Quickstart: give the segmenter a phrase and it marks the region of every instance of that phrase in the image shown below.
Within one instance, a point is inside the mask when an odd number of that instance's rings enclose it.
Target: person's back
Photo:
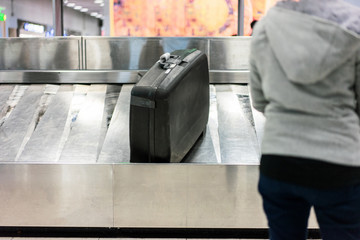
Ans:
[[[253,35],[250,60],[251,77],[250,81],[252,101],[255,108],[265,113],[266,121],[262,145],[261,174],[268,178],[312,189],[336,189],[355,185],[359,187],[359,202],[360,200],[360,130],[359,117],[360,113],[358,105],[360,90],[360,9],[341,0],[304,0],[300,1],[286,1],[280,2],[268,12],[264,19],[258,22]],[[359,206],[358,236],[360,239],[360,201]]]

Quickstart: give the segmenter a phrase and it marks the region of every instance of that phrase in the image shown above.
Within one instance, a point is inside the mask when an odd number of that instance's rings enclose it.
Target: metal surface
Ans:
[[[126,85],[122,87],[109,127],[98,160],[98,162],[104,163],[119,162],[130,162],[130,153],[129,130],[129,122],[130,106],[131,90],[134,85]]]
[[[15,161],[18,154],[22,152],[22,148],[26,143],[29,136],[29,132],[34,128],[34,116],[40,99],[43,94],[43,90],[44,86],[31,85],[25,92],[24,95],[14,109],[9,117],[4,122],[0,129],[0,161]]]
[[[148,70],[154,63],[158,61],[161,55],[166,52],[171,52],[178,49],[192,48],[196,48],[206,53],[208,53],[207,39],[197,38],[126,38],[114,37],[110,38],[98,37],[85,37],[83,41],[84,54],[84,69],[89,70]]]
[[[91,163],[96,162],[98,155],[99,140],[101,135],[104,109],[106,90],[106,85],[91,85],[87,93],[85,101],[82,108],[77,117],[76,121],[72,120],[73,124],[65,145],[59,160],[61,162],[70,162],[74,161],[77,163]],[[92,124],[88,124],[90,120]]]
[[[266,222],[261,206],[261,201],[256,189],[258,173],[257,167],[235,166],[209,166],[191,165],[187,166],[181,165],[157,165],[153,167],[148,165],[122,166],[115,165],[114,171],[115,179],[114,195],[115,209],[115,226],[122,227],[129,225],[136,227],[152,226],[171,227],[201,227],[211,228],[215,227],[236,228],[257,228],[266,227]],[[132,188],[125,196],[119,193]],[[140,172],[142,173],[135,178],[130,177]],[[139,197],[139,191],[147,198]],[[167,179],[166,183],[163,179]]]
[[[2,122],[3,116],[4,118],[8,111],[6,104],[9,98],[11,93],[13,92],[14,86],[10,85],[0,85],[0,121],[0,125],[2,125]]]
[[[0,69],[3,70],[77,70],[81,69],[81,37],[55,37],[53,38],[0,38]]]
[[[4,162],[61,163],[112,163],[129,162],[130,158],[129,133],[129,112],[132,84],[119,85],[91,84],[72,85],[39,84],[31,85],[7,85],[8,89],[2,103],[0,127],[0,161]],[[207,130],[203,136],[199,138],[195,145],[182,162],[187,163],[258,164],[259,159],[259,144],[258,135],[261,136],[264,122],[261,114],[254,116],[249,99],[248,85],[222,85],[210,85],[210,112]]]
[[[247,70],[235,70],[231,71],[227,70],[228,71],[220,70],[210,70],[210,74],[209,75],[210,79],[210,83],[221,83],[234,84],[238,83],[242,84],[249,83],[249,71]]]
[[[0,226],[63,226],[104,227],[113,226],[113,184],[112,165],[45,165],[17,164],[9,165],[5,164],[0,164],[0,199],[1,205]]]
[[[257,191],[258,171],[258,166],[173,164],[95,164],[68,165],[64,164],[39,165],[35,164],[0,164],[0,212],[0,226],[37,226],[48,227],[52,226],[93,227],[162,227],[215,228],[267,228],[267,223],[262,209],[260,196]],[[309,228],[317,227],[313,215],[310,219]]]
[[[259,147],[259,143],[256,135],[253,117],[249,100],[248,87],[244,86],[218,85],[220,86],[216,86],[216,93],[218,105],[219,127],[219,134],[222,162],[227,163],[250,164],[259,164],[260,151]],[[228,94],[233,91],[236,94]]]
[[[40,109],[35,112],[34,120],[29,124],[35,126],[30,129],[31,132],[28,135],[23,151],[20,150],[17,155],[19,156],[15,161],[24,162],[56,162],[59,154],[60,137],[64,131],[64,129],[73,93],[72,86],[67,85],[63,85],[56,93],[46,107],[41,111]]]
[[[248,70],[249,68],[248,58],[250,50],[250,43],[251,37],[230,37],[225,39],[223,38],[215,39],[217,38],[209,39],[210,43],[209,47],[210,67],[211,70]]]
[[[250,37],[195,38],[181,37],[147,38],[105,37],[56,37],[54,38],[6,38],[0,39],[0,69],[3,70],[147,70],[153,65],[164,52],[171,52],[178,49],[191,48],[196,48],[206,53],[210,62],[210,70],[248,70],[248,56]]]
[[[0,83],[12,84],[19,83],[17,84],[28,83],[41,83],[45,84],[49,83],[60,84],[111,84],[138,83],[140,75],[144,75],[146,71],[139,71],[135,70],[131,71],[127,70],[109,71],[99,71],[82,70],[80,71],[0,71]],[[247,83],[250,81],[248,80],[249,70],[233,71],[221,71],[217,70],[211,71],[210,69],[210,83]]]
[[[40,83],[45,84],[49,83],[60,84],[91,84],[98,83],[102,84],[111,83],[136,83],[139,78],[139,73],[144,75],[144,71],[0,71],[0,83]]]

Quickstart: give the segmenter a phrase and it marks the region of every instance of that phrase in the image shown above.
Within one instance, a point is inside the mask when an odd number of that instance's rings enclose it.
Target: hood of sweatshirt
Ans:
[[[290,81],[301,84],[311,84],[320,81],[352,57],[356,51],[360,50],[360,35],[353,31],[347,29],[344,22],[340,24],[323,18],[280,7],[274,7],[268,11],[264,20],[264,24],[266,35],[269,41],[270,46],[287,77]],[[354,23],[348,21],[349,25]],[[356,16],[359,20],[360,16]]]

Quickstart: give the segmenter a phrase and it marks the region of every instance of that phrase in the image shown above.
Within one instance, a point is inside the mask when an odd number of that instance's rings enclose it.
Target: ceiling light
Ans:
[[[88,8],[83,8],[79,11],[83,12],[87,12],[88,10]]]
[[[104,5],[104,3],[101,3],[100,6],[103,7]]]
[[[103,3],[103,0],[95,0],[94,3],[99,4]]]
[[[99,14],[96,12],[92,12],[90,15],[94,17],[95,17]]]
[[[70,7],[74,7],[75,5],[75,3],[67,3],[67,6]]]
[[[99,14],[95,17],[100,18],[102,17],[102,14]]]
[[[74,8],[75,10],[79,10],[82,9],[82,6],[75,6]]]

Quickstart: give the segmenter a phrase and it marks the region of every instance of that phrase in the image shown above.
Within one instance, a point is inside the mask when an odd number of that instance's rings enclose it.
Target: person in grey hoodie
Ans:
[[[261,150],[259,190],[263,200],[263,205],[268,221],[271,240],[289,240],[306,239],[308,219],[311,207],[314,207],[323,240],[335,240],[360,239],[360,70],[360,8],[340,0],[306,0],[294,1],[288,0],[277,3],[255,27],[251,44],[250,61],[250,92],[254,108],[264,113],[266,120]]]

